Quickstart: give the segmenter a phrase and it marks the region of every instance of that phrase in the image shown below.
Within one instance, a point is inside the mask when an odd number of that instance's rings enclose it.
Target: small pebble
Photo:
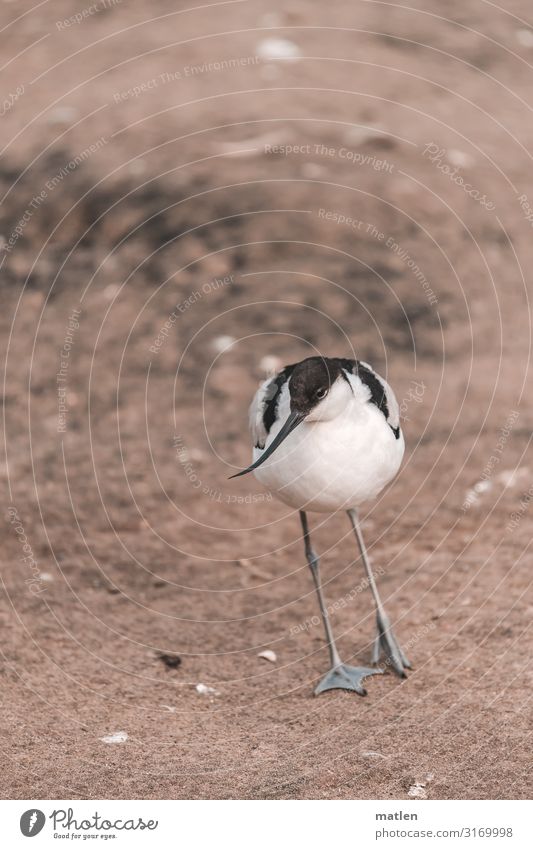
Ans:
[[[124,731],[119,731],[112,734],[100,738],[103,743],[109,744],[124,743],[128,738],[128,734]]]
[[[275,652],[271,650],[266,650],[262,652],[261,651],[258,655],[257,654],[258,658],[264,659],[273,663],[277,662],[277,656]]]
[[[423,781],[415,781],[410,787],[408,791],[408,797],[414,798],[427,799],[427,794],[426,789],[427,785],[434,779],[434,773],[430,772],[425,777]]]
[[[167,667],[174,669],[180,666],[182,661],[180,656],[173,654],[161,653],[157,656]]]
[[[236,341],[234,337],[227,335],[222,335],[212,340],[211,345],[212,350],[218,353],[222,353],[229,349]]]
[[[267,38],[260,41],[257,47],[257,55],[261,58],[266,60],[281,59],[292,61],[296,61],[301,56],[301,52],[298,46],[293,42],[287,39],[277,38]]]
[[[199,694],[206,695],[220,695],[220,693],[214,688],[206,685],[202,683],[196,684],[196,690]]]
[[[427,795],[424,784],[416,782],[412,785],[411,785],[408,791],[408,796],[412,798],[417,798],[426,799]]]

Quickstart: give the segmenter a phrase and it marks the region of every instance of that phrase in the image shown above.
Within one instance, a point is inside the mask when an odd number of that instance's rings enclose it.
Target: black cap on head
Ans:
[[[244,475],[260,467],[276,450],[295,428],[299,426],[311,411],[328,393],[331,387],[340,376],[346,378],[338,361],[320,357],[311,357],[299,363],[293,368],[289,381],[290,403],[291,410],[290,414],[272,441],[252,464],[240,472],[231,476],[232,478]]]
[[[326,396],[331,387],[342,373],[339,363],[334,360],[317,356],[302,361],[295,367],[289,381],[289,386],[291,410],[306,414]]]

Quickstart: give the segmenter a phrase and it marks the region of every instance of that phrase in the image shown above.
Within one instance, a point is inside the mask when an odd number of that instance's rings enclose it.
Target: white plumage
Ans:
[[[359,376],[345,370],[347,381],[337,379],[326,397],[282,443],[268,460],[254,471],[256,478],[282,501],[293,508],[318,512],[332,512],[356,507],[368,500],[375,498],[396,475],[400,467],[405,449],[403,433],[396,438],[393,428],[399,428],[399,408],[391,388],[385,381],[373,372],[384,388],[389,412],[388,420],[371,399],[371,391]],[[278,398],[275,421],[267,435],[263,421],[265,404],[273,401],[268,397],[272,382],[269,378],[257,391],[250,408],[250,429],[254,445],[263,444],[262,448],[253,448],[253,461],[257,461],[273,441],[290,413],[289,381],[285,382]]]
[[[405,447],[400,425],[398,404],[390,386],[367,363],[339,358],[314,357],[284,368],[278,375],[265,381],[256,393],[250,408],[250,429],[254,446],[252,464],[234,477],[251,472],[284,503],[300,511],[306,556],[314,581],[330,654],[331,668],[315,689],[315,695],[331,689],[348,689],[364,695],[363,679],[384,670],[367,667],[352,667],[340,661],[320,583],[318,556],[312,547],[306,511],[324,512],[347,511],[357,539],[368,582],[376,604],[377,632],[372,658],[372,663],[377,664],[382,653],[395,672],[403,678],[410,664],[399,646],[380,598],[358,521],[357,508],[361,503],[375,498],[396,475],[401,465]]]

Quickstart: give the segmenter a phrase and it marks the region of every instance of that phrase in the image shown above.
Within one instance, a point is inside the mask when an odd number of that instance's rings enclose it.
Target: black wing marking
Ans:
[[[371,396],[369,400],[380,409],[392,430],[397,440],[400,436],[400,426],[391,423],[390,418],[391,413],[387,396],[387,386],[372,369],[365,364],[357,360],[353,360],[342,358],[335,358],[341,367],[359,377],[363,384],[368,387]]]
[[[263,418],[263,422],[265,429],[268,434],[276,418],[277,407],[280,395],[283,387],[290,377],[294,369],[296,364],[292,364],[285,367],[271,382],[268,386],[265,394]]]
[[[263,384],[256,395],[250,409],[250,425],[255,448],[264,448],[267,437],[276,419],[281,392],[289,379],[296,365],[292,364],[285,367],[272,379]]]

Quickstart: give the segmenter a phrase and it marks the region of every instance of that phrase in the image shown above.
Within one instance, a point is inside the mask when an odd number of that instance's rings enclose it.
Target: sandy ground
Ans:
[[[181,2],[82,4],[67,0],[35,7],[24,1],[2,5],[3,91],[0,228],[5,247],[1,275],[2,362],[5,366],[1,632],[2,796],[17,798],[525,798],[531,795],[531,486],[530,304],[533,117],[531,95],[533,40],[530,3],[512,0],[504,12],[488,2],[416,2],[420,10],[379,2],[230,2],[196,10]],[[414,667],[406,682],[389,674],[369,679],[367,699],[340,691],[313,698],[312,688],[327,668],[327,655],[296,517],[249,478],[228,482],[230,472],[248,462],[247,405],[274,360],[291,362],[316,352],[365,358],[389,377],[402,404],[407,451],[401,474],[380,501],[364,507],[365,531],[387,608]],[[369,663],[375,617],[345,516],[313,518],[314,537],[342,656],[351,663]],[[257,657],[267,648],[277,653],[275,664]],[[128,735],[120,744],[101,740],[120,731]],[[179,655],[171,666],[160,654]],[[217,693],[197,692],[199,682]]]

